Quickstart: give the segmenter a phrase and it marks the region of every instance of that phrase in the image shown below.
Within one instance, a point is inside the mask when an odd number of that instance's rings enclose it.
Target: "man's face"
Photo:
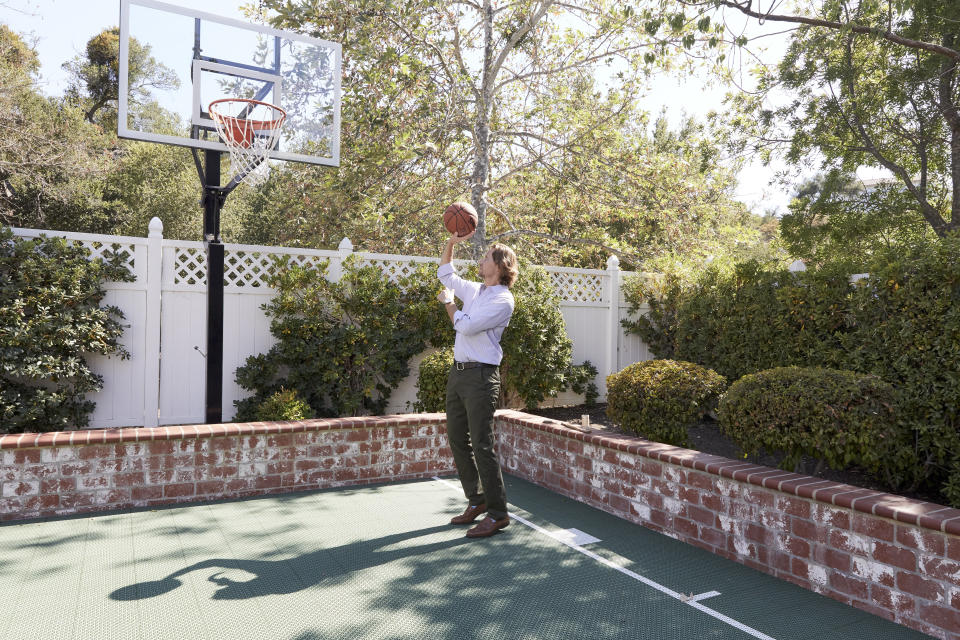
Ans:
[[[499,268],[492,256],[492,249],[490,249],[478,263],[478,271],[481,278],[485,281],[489,281],[495,279],[499,279]]]

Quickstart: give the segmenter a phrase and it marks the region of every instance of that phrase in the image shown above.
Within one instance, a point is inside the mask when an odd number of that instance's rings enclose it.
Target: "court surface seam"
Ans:
[[[760,640],[776,640],[776,639],[706,606],[698,601],[721,594],[714,591],[704,593],[697,596],[688,596],[677,592],[580,546],[554,535],[549,531],[512,512],[510,518],[604,565],[628,576],[710,616]],[[435,476],[432,479],[460,493],[462,489],[454,483]]]

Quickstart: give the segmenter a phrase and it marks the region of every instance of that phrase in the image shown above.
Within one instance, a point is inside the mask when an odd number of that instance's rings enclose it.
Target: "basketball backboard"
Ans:
[[[218,136],[208,110],[210,103],[222,98],[250,98],[278,105],[288,114],[275,147],[269,154],[271,159],[334,166],[339,164],[341,49],[340,44],[153,0],[120,0],[120,48],[118,130],[119,137],[203,149],[228,151]],[[154,103],[174,117],[165,117],[152,107]]]

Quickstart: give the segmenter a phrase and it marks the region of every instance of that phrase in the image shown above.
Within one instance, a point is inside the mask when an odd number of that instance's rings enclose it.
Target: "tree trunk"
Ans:
[[[475,140],[474,151],[474,168],[471,181],[471,200],[478,213],[478,221],[477,232],[470,241],[475,258],[479,258],[485,250],[487,242],[485,229],[486,211],[485,193],[488,188],[490,171],[490,117],[493,94],[493,12],[491,0],[484,0],[483,11],[484,39],[484,57],[481,84],[477,106],[474,133]]]

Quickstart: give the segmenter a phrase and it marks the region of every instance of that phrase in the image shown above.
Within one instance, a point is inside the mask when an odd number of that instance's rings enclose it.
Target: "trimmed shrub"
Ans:
[[[747,455],[761,451],[784,453],[783,468],[802,472],[801,457],[806,456],[819,460],[837,470],[854,464],[877,473],[896,442],[895,397],[893,388],[875,376],[824,368],[780,367],[745,376],[732,385],[719,403],[718,412],[720,429],[742,448]]]
[[[110,305],[100,306],[106,294],[103,281],[134,281],[122,257],[108,252],[106,259],[91,259],[88,249],[56,237],[18,238],[8,228],[0,228],[0,433],[39,432],[73,429],[87,425],[96,404],[85,397],[87,393],[102,390],[103,378],[91,371],[86,359],[89,354],[99,354],[127,359],[130,355],[119,342],[124,329],[121,309]]]
[[[697,423],[704,415],[715,407],[726,386],[726,379],[714,371],[692,363],[669,360],[651,360],[633,364],[607,377],[607,416],[622,427],[653,440],[683,446],[687,444],[687,428]]]
[[[257,407],[255,417],[257,421],[284,421],[309,419],[315,417],[315,413],[307,403],[299,397],[295,390],[282,388],[270,396]]]
[[[446,387],[448,375],[453,363],[453,349],[451,347],[442,349],[424,358],[420,363],[417,382],[417,399],[414,405],[414,412],[445,412]]]

